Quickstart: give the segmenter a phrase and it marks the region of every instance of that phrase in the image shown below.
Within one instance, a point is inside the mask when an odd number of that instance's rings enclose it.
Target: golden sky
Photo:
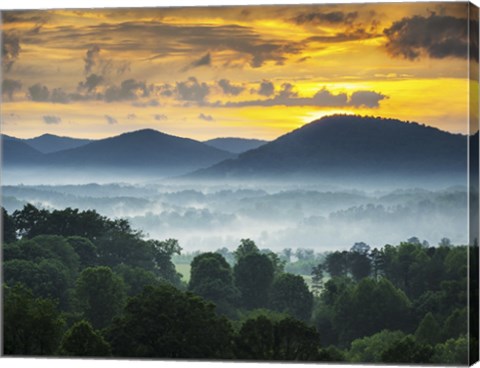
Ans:
[[[396,118],[423,123],[454,132],[466,133],[468,129],[468,3],[387,3],[322,5],[162,8],[83,10],[9,11],[2,12],[2,133],[26,138],[46,133],[78,137],[101,138],[144,128],[152,128],[171,134],[200,140],[224,136],[272,139],[325,115],[336,113],[348,113]]]

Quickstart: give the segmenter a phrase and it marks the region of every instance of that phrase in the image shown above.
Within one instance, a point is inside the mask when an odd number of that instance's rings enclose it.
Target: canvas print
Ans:
[[[254,6],[13,10],[1,11],[2,77],[1,110],[2,178],[2,354],[9,357],[67,357],[284,362],[468,365],[478,360],[478,8],[467,2],[312,4]]]

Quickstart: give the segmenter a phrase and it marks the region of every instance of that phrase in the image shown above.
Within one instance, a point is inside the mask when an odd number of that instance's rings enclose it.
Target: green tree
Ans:
[[[1,217],[2,239],[2,244],[14,242],[17,240],[16,230],[16,226],[14,218],[8,214],[6,210],[2,207],[1,210]]]
[[[332,277],[346,276],[348,268],[348,261],[347,263],[348,252],[343,252],[335,251],[337,252],[330,253],[326,256],[325,261],[325,267],[327,271],[330,275]]]
[[[259,253],[259,250],[255,243],[250,239],[241,239],[240,244],[237,248],[235,252],[234,251],[235,258],[237,262],[242,258],[248,255],[253,254]]]
[[[119,314],[123,308],[126,299],[125,286],[121,278],[113,273],[109,267],[101,266],[99,267],[87,268],[82,271],[78,278],[75,290],[77,302],[80,310],[95,328],[103,328],[107,326],[115,316]]]
[[[96,357],[106,357],[111,355],[111,350],[109,344],[104,339],[99,332],[94,330],[89,322],[82,320],[73,325],[72,327],[65,332],[60,347],[60,354],[67,356]]]
[[[353,244],[348,255],[348,264],[349,270],[353,278],[358,281],[364,278],[369,276],[371,271],[371,261],[369,256],[370,246],[362,242]]]
[[[337,300],[335,304],[335,309],[334,324],[338,330],[342,341],[349,342],[355,339],[371,335],[384,329],[394,330],[410,328],[410,319],[409,321],[411,303],[404,293],[400,290],[396,288],[386,279],[381,279],[379,282],[369,278],[365,278],[357,284],[355,288],[350,292],[343,293]]]
[[[168,240],[160,241],[150,240],[149,243],[153,249],[153,254],[155,262],[155,271],[157,275],[166,280],[170,282],[174,285],[179,285],[181,281],[180,274],[177,273],[175,266],[172,262],[172,258],[175,254],[180,255],[182,249],[179,245],[177,239],[166,239]]]
[[[305,280],[300,276],[286,273],[276,279],[273,283],[271,291],[271,305],[274,310],[290,314],[293,317],[300,320],[305,321],[309,320],[311,316],[313,303],[313,296],[305,282]]]
[[[217,253],[212,253],[208,252],[199,255],[194,258],[191,263],[190,279],[188,287],[189,291],[201,296],[206,299],[215,303],[217,307],[218,312],[229,315],[233,314],[233,305],[236,300],[238,292],[234,286],[232,269],[223,256]]]
[[[382,363],[409,363],[426,364],[430,363],[433,355],[433,348],[429,345],[418,343],[412,335],[407,335],[397,343],[383,352],[382,357]]]
[[[318,264],[312,268],[311,274],[312,276],[312,289],[313,293],[315,296],[319,296],[321,292],[323,285],[324,272],[323,271],[324,269],[322,264]]]
[[[406,335],[400,331],[394,331],[384,330],[373,335],[352,341],[350,349],[348,353],[348,360],[357,363],[382,363],[382,356],[383,352],[391,348],[401,341]]]
[[[153,272],[145,270],[139,267],[134,267],[123,264],[120,264],[113,269],[114,273],[121,277],[125,285],[126,289],[126,294],[129,296],[133,296],[141,293],[146,286],[158,286],[162,282]]]
[[[234,276],[235,284],[241,294],[242,304],[248,309],[252,309],[266,307],[268,304],[271,285],[274,277],[274,269],[272,264],[267,255],[258,253],[251,253],[240,258],[234,267]]]
[[[50,299],[38,298],[34,298],[33,294],[26,288],[22,285],[17,285],[13,287],[4,287],[3,322],[3,346],[5,355],[52,355],[56,350],[61,337],[64,321],[61,317],[54,302]]]
[[[434,345],[440,340],[441,336],[441,329],[438,323],[434,317],[432,313],[427,313],[420,323],[418,327],[415,332],[415,337],[418,342],[427,344]]]
[[[318,334],[314,329],[307,326],[301,322],[290,318],[286,318],[279,321],[273,321],[264,316],[261,316],[254,319],[250,319],[244,322],[235,340],[235,349],[237,357],[241,359],[262,360],[305,361],[313,361],[318,359],[320,351]]]
[[[465,335],[459,337],[456,339],[449,339],[442,344],[437,344],[434,348],[434,353],[431,362],[440,365],[456,365],[467,366],[469,363],[469,341]]]
[[[79,257],[80,270],[89,267],[93,267],[98,265],[98,258],[97,249],[95,245],[88,239],[83,237],[77,236],[72,236],[67,238],[67,242],[71,245]]]
[[[157,287],[148,287],[140,294],[130,299],[122,316],[114,321],[108,332],[108,339],[112,345],[113,356],[155,358],[226,359],[232,357],[232,335],[231,326],[225,318],[216,316],[213,305],[192,294],[182,292],[167,284]]]

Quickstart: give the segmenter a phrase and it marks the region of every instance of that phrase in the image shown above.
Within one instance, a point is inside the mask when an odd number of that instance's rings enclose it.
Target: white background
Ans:
[[[148,7],[213,5],[217,6],[228,5],[282,4],[313,3],[317,4],[328,3],[354,3],[379,2],[371,0],[353,0],[349,1],[333,0],[324,1],[268,0],[255,1],[251,0],[242,1],[238,0],[231,1],[223,0],[176,0],[172,1],[158,0],[61,0],[44,0],[40,1],[26,0],[3,0],[0,4],[0,10],[11,9],[37,9],[60,8],[88,8],[111,7]],[[258,363],[192,362],[180,361],[176,362],[168,361],[147,361],[105,360],[63,359],[0,358],[0,367],[5,368],[21,367],[58,368],[135,368],[159,368],[178,368],[186,366],[190,368],[259,368],[264,367],[271,368],[275,367],[288,368],[305,367],[312,366],[312,364]],[[335,364],[329,366],[338,367],[354,367],[356,366]],[[362,365],[367,368],[375,368],[380,366],[368,365]],[[476,0],[471,2],[479,6],[480,0]],[[383,0],[380,2],[399,2],[395,1]],[[318,364],[318,366],[328,366],[325,364]],[[474,367],[479,368],[478,362]],[[400,366],[388,366],[392,368]]]

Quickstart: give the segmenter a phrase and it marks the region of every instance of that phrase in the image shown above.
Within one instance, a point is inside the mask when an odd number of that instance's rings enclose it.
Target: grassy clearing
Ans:
[[[175,264],[176,271],[182,274],[182,280],[188,283],[190,279],[190,264]]]

